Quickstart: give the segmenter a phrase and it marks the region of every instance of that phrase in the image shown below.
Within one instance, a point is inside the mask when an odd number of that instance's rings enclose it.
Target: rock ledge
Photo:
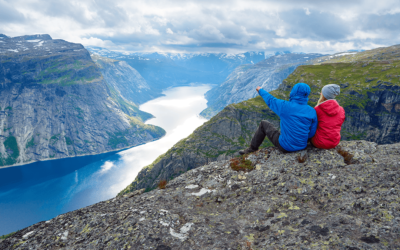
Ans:
[[[145,193],[141,190],[59,216],[49,221],[38,223],[22,230],[0,242],[0,249],[186,249],[400,249],[400,218],[399,191],[400,171],[399,173],[400,144],[384,145],[363,141],[352,141],[339,144],[342,150],[352,155],[348,165],[336,150],[322,150],[311,148],[295,153],[284,154],[270,147],[247,156],[255,166],[255,170],[247,173],[233,171],[229,166],[229,161],[217,161],[187,172],[169,182],[164,190],[159,189]],[[299,156],[305,158],[305,162],[299,163]]]

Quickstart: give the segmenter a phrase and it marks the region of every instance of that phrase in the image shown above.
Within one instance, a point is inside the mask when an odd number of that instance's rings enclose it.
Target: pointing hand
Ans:
[[[258,92],[261,88],[259,85],[256,89],[257,91]]]

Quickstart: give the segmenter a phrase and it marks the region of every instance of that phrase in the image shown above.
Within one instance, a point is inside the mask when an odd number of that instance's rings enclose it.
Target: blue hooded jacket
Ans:
[[[260,95],[271,110],[277,114],[280,118],[280,125],[281,133],[279,139],[280,144],[286,151],[297,151],[306,148],[308,139],[313,137],[316,131],[317,125],[318,124],[316,110],[308,105],[308,96],[310,93],[310,87],[304,83],[297,83],[293,88],[290,94],[290,101],[281,100],[276,98],[263,89],[258,90]]]

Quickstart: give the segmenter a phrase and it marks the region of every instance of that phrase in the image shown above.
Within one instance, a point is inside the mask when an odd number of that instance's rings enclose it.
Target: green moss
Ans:
[[[272,142],[267,138],[265,138],[263,142],[260,146],[259,148],[261,149],[264,148],[274,146]]]
[[[12,129],[12,127],[8,127],[10,128],[4,128],[3,131],[6,132],[8,130]]]
[[[95,64],[90,60],[75,60],[74,62],[70,62],[70,58],[62,57],[57,60],[53,59],[46,61],[35,59],[29,60],[33,63],[41,64],[42,68],[41,72],[34,78],[38,83],[45,84],[58,84],[62,86],[68,86],[76,84],[81,84],[88,83],[92,82],[97,79],[103,78],[96,68]]]
[[[242,145],[246,144],[246,143],[245,139],[241,136],[240,135],[239,139],[238,139],[240,144]]]
[[[68,145],[73,145],[73,141],[68,137],[65,137],[66,143]]]
[[[7,151],[11,151],[13,153],[6,158],[1,157],[1,159],[0,164],[5,165],[11,165],[16,163],[17,158],[18,158],[20,153],[19,150],[16,138],[14,136],[10,136],[3,143]]]
[[[57,134],[53,135],[50,139],[50,143],[53,145],[59,140],[60,134]]]
[[[17,248],[18,246],[23,244],[27,241],[19,241],[19,242],[13,245],[13,249]]]
[[[35,145],[34,141],[34,137],[32,137],[31,140],[29,140],[26,144],[26,148],[33,147]]]
[[[347,131],[343,131],[342,133],[344,138],[345,136],[347,139],[348,140],[361,140],[366,137],[367,133],[366,131],[355,134],[351,134],[346,132]]]
[[[112,148],[114,149],[118,147],[117,146],[121,144],[124,146],[128,146],[128,142],[125,136],[126,135],[130,132],[127,130],[123,130],[125,131],[121,131],[112,133],[107,132],[107,133],[109,136],[108,145]]]
[[[5,239],[12,236],[13,235],[19,231],[17,231],[4,235],[0,236],[0,239]]]
[[[156,189],[156,187],[147,187],[144,192],[149,192]]]
[[[152,136],[155,137],[160,137],[165,135],[166,131],[160,127],[152,125],[144,124],[139,118],[135,117],[128,117],[130,122],[130,124],[132,127],[137,129],[136,132],[136,134],[142,134],[147,132],[148,133]]]

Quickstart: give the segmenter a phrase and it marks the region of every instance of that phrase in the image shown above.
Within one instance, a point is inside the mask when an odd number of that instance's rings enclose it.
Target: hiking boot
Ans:
[[[248,148],[244,150],[242,150],[238,152],[240,155],[243,155],[255,152],[257,150],[253,150],[253,149],[249,147],[250,148]]]

